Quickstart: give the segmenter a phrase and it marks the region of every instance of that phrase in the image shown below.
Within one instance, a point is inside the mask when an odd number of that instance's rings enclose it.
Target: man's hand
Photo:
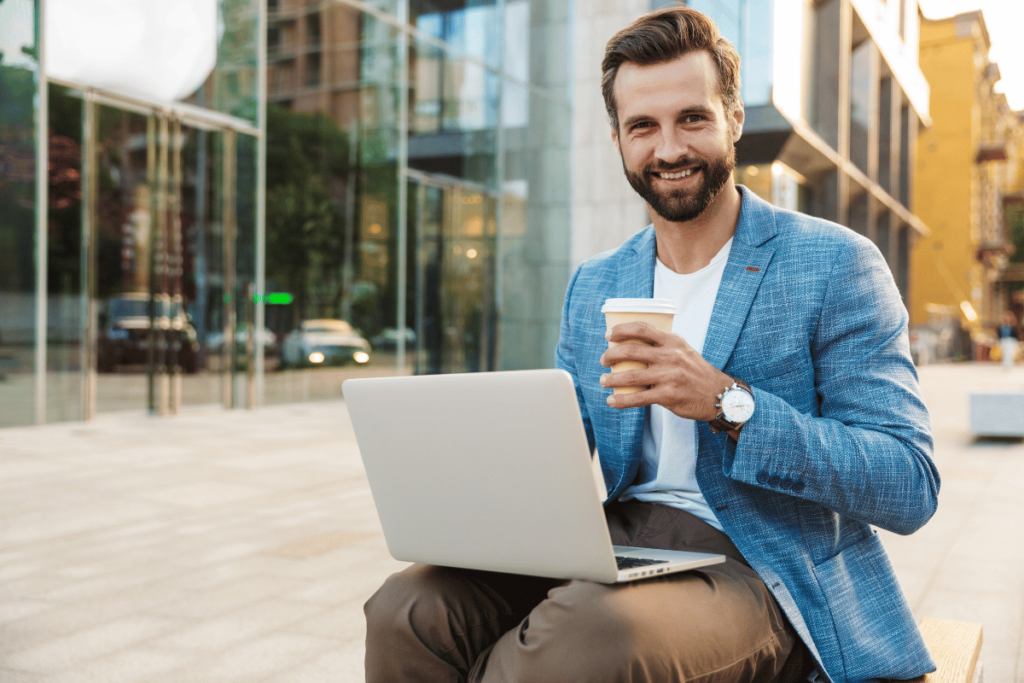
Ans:
[[[603,374],[600,382],[605,388],[626,387],[648,387],[635,393],[609,395],[607,399],[609,406],[622,409],[655,404],[660,405],[681,417],[706,422],[714,419],[718,413],[716,395],[734,382],[731,378],[710,364],[680,336],[660,331],[646,323],[635,322],[616,325],[607,336],[609,342],[623,342],[627,340],[641,340],[650,344],[630,343],[610,347],[601,357],[602,366],[609,367],[624,361],[646,363],[648,368]]]

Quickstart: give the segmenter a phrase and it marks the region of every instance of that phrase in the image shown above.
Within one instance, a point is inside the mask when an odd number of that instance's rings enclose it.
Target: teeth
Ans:
[[[694,169],[688,170],[676,173],[659,173],[658,175],[664,179],[680,179],[689,176],[696,170]]]

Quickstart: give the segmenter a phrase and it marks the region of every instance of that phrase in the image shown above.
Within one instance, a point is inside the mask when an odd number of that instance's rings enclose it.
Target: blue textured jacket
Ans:
[[[836,224],[773,207],[742,187],[742,209],[702,353],[712,365],[751,384],[756,402],[755,414],[744,427],[738,444],[698,423],[696,477],[703,494],[729,536],[765,582],[828,678],[838,683],[912,678],[935,669],[874,526],[902,534],[912,533],[928,521],[936,509],[940,480],[931,456],[930,423],[909,353],[906,310],[883,257],[870,241]],[[589,259],[574,272],[566,294],[555,364],[573,376],[590,447],[598,450],[610,501],[616,499],[635,478],[640,462],[645,408],[609,408],[598,377],[607,370],[598,362],[607,345],[601,305],[609,297],[652,297],[656,233],[649,226],[616,250]]]

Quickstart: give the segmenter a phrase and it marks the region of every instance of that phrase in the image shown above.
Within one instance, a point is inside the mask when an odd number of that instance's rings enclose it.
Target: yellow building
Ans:
[[[1019,114],[1009,108],[1005,96],[992,90],[1000,78],[998,66],[988,60],[990,40],[981,10],[942,19],[921,21],[920,66],[931,86],[932,127],[923,131],[918,139],[913,203],[917,214],[931,229],[931,234],[918,240],[912,250],[911,323],[921,326],[945,315],[958,318],[977,342],[986,343],[994,325],[998,324],[1010,303],[1009,289],[1004,276],[1012,250],[1004,218],[1004,201],[1020,190],[1018,168],[1021,158],[1021,123]]]

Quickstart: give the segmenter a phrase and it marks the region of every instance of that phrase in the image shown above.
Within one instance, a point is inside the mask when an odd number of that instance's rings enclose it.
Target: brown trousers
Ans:
[[[578,580],[568,581],[416,564],[390,577],[364,607],[367,620],[366,683],[610,683],[741,682],[786,683],[803,681],[814,662],[765,586],[726,535],[688,513],[665,506],[632,502],[609,505],[606,513],[613,544],[726,554],[726,563],[661,577],[613,585]]]

